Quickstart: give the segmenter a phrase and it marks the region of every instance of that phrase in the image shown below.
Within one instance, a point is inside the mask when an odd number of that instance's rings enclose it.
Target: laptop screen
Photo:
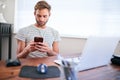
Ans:
[[[100,66],[107,65],[109,63],[112,56],[119,40],[119,38],[117,37],[89,37],[86,43],[80,59],[80,64],[79,62],[78,69],[79,71],[88,69]]]

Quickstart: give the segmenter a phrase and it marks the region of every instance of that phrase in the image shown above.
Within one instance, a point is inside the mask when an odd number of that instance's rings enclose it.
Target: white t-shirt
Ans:
[[[47,27],[44,29],[38,28],[33,25],[29,25],[31,26],[25,27],[19,30],[16,36],[16,38],[25,42],[26,42],[27,45],[30,41],[34,41],[34,37],[37,36],[43,37],[43,42],[46,42],[49,46],[50,47],[52,48],[52,45],[54,41],[58,41],[58,43],[61,39],[59,34],[58,31],[55,30],[55,29],[48,27]],[[42,53],[38,51],[34,51],[34,52],[29,53],[28,57],[46,57],[47,55],[47,53]]]

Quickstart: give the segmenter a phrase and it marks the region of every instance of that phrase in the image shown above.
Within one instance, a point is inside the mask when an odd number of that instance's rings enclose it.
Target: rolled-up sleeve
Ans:
[[[58,43],[61,39],[59,32],[55,30],[54,33],[54,41],[58,41]]]
[[[25,36],[26,31],[24,29],[20,29],[16,35],[15,38],[22,41],[25,41],[26,37],[26,34]]]

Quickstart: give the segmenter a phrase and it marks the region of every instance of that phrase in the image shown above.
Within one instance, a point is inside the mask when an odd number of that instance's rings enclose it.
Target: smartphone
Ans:
[[[34,37],[34,42],[43,42],[43,37]]]

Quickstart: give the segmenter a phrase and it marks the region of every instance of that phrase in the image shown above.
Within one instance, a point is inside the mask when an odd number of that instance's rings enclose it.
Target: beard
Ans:
[[[43,27],[41,26],[45,26],[48,21],[48,20],[45,22],[36,20],[36,21],[38,25],[38,26]]]

